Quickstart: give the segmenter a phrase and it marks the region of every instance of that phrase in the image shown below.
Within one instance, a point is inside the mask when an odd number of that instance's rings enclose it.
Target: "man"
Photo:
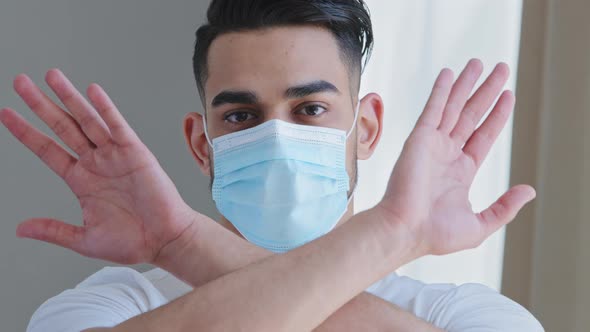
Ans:
[[[530,186],[516,186],[483,213],[473,213],[468,201],[469,188],[478,169],[514,107],[514,96],[508,91],[503,92],[483,125],[475,127],[500,92],[508,77],[508,68],[501,63],[472,97],[468,98],[483,69],[480,61],[472,59],[454,84],[450,69],[441,71],[429,100],[396,165],[383,200],[372,209],[353,216],[352,198],[356,184],[356,160],[369,158],[378,144],[382,128],[383,104],[378,94],[358,98],[363,59],[369,56],[373,39],[369,15],[362,0],[239,0],[213,0],[208,13],[209,24],[198,29],[193,68],[206,114],[188,113],[184,123],[186,141],[202,172],[212,178],[212,195],[223,218],[217,223],[191,209],[182,199],[168,177],[122,117],[103,89],[94,83],[87,89],[88,103],[59,70],[49,70],[45,80],[71,113],[61,110],[25,75],[16,76],[15,90],[31,108],[78,155],[77,159],[10,109],[0,111],[0,121],[68,184],[79,200],[85,221],[81,228],[51,219],[30,219],[19,225],[16,235],[58,244],[86,256],[124,264],[151,263],[159,268],[142,274],[127,268],[104,268],[77,286],[46,301],[33,315],[28,331],[182,331],[186,330],[303,331],[389,330],[401,331],[542,331],[542,327],[524,308],[481,285],[427,285],[392,273],[400,266],[426,254],[441,255],[475,247],[510,220],[536,195]]]

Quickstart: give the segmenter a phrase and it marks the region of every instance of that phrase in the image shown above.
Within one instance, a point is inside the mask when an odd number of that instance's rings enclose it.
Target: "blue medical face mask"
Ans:
[[[276,253],[282,253],[293,249],[324,235],[333,229],[346,211],[354,192],[348,198],[349,178],[346,169],[346,142],[356,125],[359,109],[357,105],[353,127],[347,132],[336,129],[294,124],[278,120],[271,120],[257,126],[210,140],[205,119],[203,119],[207,139],[213,150],[214,178],[212,195],[218,209],[248,241]]]

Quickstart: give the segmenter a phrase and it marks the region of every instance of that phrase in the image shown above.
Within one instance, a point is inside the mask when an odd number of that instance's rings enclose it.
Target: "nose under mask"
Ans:
[[[354,189],[349,198],[349,178],[346,168],[346,142],[356,126],[360,103],[356,107],[353,125],[348,132],[338,129],[294,124],[279,120],[268,121],[258,126],[210,140],[207,131],[206,121],[203,117],[207,139],[213,150],[214,178],[212,194],[218,210],[249,241],[261,247],[276,253],[282,253],[293,249],[324,235],[333,229],[345,213],[354,193]]]

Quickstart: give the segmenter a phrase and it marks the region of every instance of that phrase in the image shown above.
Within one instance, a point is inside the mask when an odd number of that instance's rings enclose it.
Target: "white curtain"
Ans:
[[[369,92],[378,92],[383,98],[385,106],[384,130],[380,144],[371,160],[358,162],[360,182],[355,202],[356,211],[361,211],[373,206],[380,200],[385,190],[386,183],[403,144],[428,98],[434,79],[443,67],[452,68],[456,77],[470,58],[479,57],[484,63],[484,72],[478,86],[498,62],[503,61],[510,65],[512,76],[505,89],[514,89],[520,31],[522,0],[366,0],[372,15],[376,40],[373,56],[363,76],[361,96]],[[436,256],[424,257],[399,269],[397,273],[427,282],[449,282],[459,284],[470,282],[483,283],[495,289],[500,290],[504,237],[504,229],[491,236],[480,248],[440,257]],[[510,158],[511,122],[499,139],[479,173],[471,192],[471,200],[475,209],[480,210],[492,203],[508,188]]]

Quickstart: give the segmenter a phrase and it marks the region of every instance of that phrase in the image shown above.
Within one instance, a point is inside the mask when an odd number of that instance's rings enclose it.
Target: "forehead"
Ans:
[[[335,85],[342,93],[347,93],[349,89],[349,79],[347,67],[342,60],[337,41],[329,30],[318,27],[302,27],[280,27],[229,33],[219,36],[211,45],[208,56],[208,77],[205,87],[205,91],[208,105],[215,95],[224,90],[249,90],[257,92],[262,98],[269,98],[281,95],[287,88],[302,83],[319,80],[325,80]]]

